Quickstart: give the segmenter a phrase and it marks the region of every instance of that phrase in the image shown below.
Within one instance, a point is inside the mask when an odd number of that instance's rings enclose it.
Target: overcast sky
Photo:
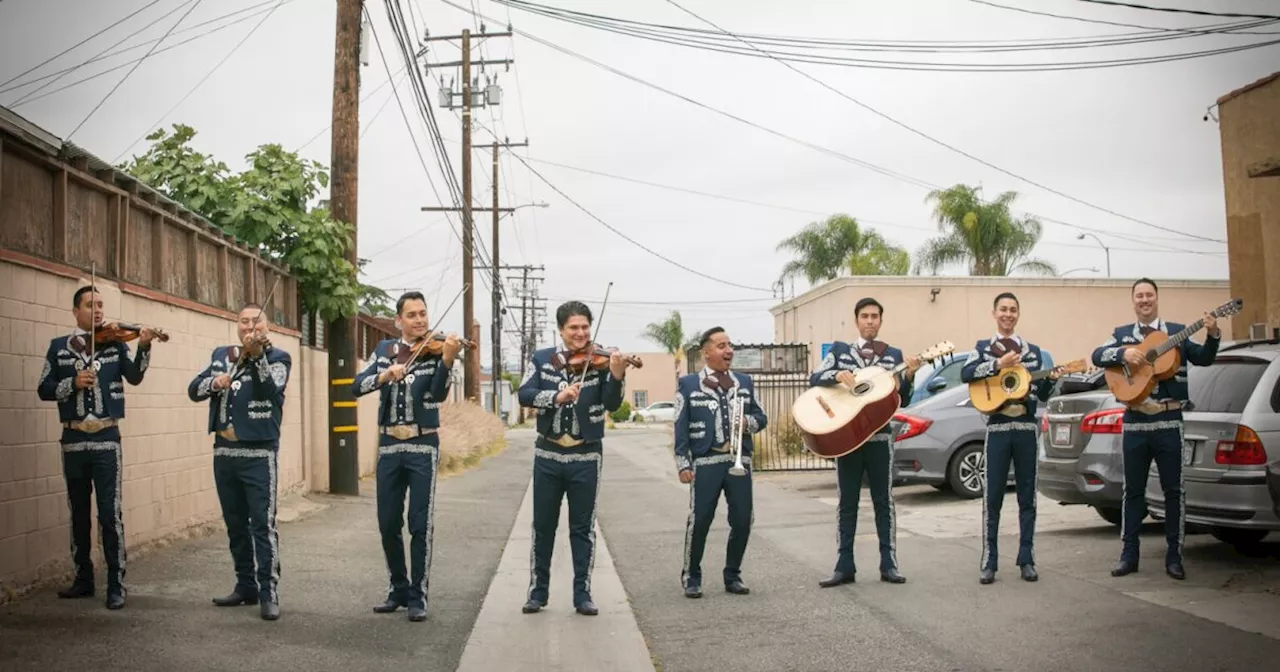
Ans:
[[[524,208],[503,220],[502,262],[545,266],[542,290],[551,311],[563,300],[579,298],[598,308],[608,282],[614,283],[599,342],[634,350],[657,349],[639,336],[645,325],[679,308],[690,331],[721,323],[739,343],[772,340],[771,287],[787,257],[773,250],[779,240],[829,213],[847,212],[914,253],[935,232],[924,188],[745,125],[518,36],[488,39],[477,53],[488,59],[515,58],[513,69],[496,71],[504,96],[501,106],[476,112],[479,122],[531,147],[517,151],[568,197],[651,250],[731,285],[684,271],[619,238],[508,156],[502,158],[502,205],[547,202],[549,208]],[[1201,119],[1218,96],[1268,74],[1280,63],[1280,46],[1137,67],[1026,73],[917,72],[809,65],[795,66],[887,115],[996,166],[1121,215],[1196,235],[1226,240],[1218,125]],[[721,54],[615,35],[476,0],[478,12],[635,76],[793,138],[935,185],[982,184],[988,196],[1015,189],[1026,212],[1127,237],[1105,235],[1115,277],[1227,278],[1226,246],[1153,229],[1048,192],[959,155],[874,115],[773,60]],[[287,0],[237,49],[265,13],[145,60],[70,139],[111,162],[160,122],[189,124],[199,131],[195,146],[239,170],[243,156],[262,143],[277,143],[328,163],[335,0]],[[438,314],[461,288],[460,244],[441,215],[419,212],[423,205],[437,205],[390,86],[363,102],[359,200],[360,256],[372,258],[366,283],[427,291]],[[1016,40],[1107,35],[1137,30],[1020,13],[963,0],[789,0],[681,0],[682,5],[730,31],[865,40]],[[121,45],[159,38],[187,9],[189,0],[6,0],[0,4],[0,81],[8,80],[148,3],[155,5],[18,81],[54,72],[89,59],[155,18],[159,22]],[[1274,38],[1254,35],[1196,37],[1132,46],[980,55],[864,53],[861,58],[959,63],[1047,63],[1112,59],[1206,50]],[[16,107],[16,112],[65,139],[132,65]],[[1226,19],[1112,7],[1075,0],[1002,1],[1046,12],[1166,28],[1206,25]],[[1069,226],[1047,222],[1037,256],[1082,277],[1105,276],[1104,252]],[[545,0],[546,4],[649,22],[708,29],[664,0],[617,2]],[[440,36],[476,26],[474,18],[437,0],[403,0],[407,21]],[[1274,0],[1151,0],[1150,5],[1274,14]],[[365,1],[392,72],[404,67],[381,0]],[[202,0],[177,31],[256,4],[262,0]],[[143,55],[143,48],[72,71],[38,96]],[[442,184],[407,83],[398,88],[433,179]],[[736,203],[570,170],[544,161],[775,206]],[[457,113],[435,107],[454,169],[461,164]],[[372,39],[361,88],[366,96],[389,77]],[[474,161],[475,198],[490,201],[488,152]],[[487,342],[490,306],[486,285],[477,277],[476,314]],[[429,62],[458,60],[456,44],[432,41]],[[9,106],[42,83],[0,93],[0,105]],[[162,46],[188,39],[241,16],[172,36]],[[1199,254],[1154,252],[1134,238]],[[445,328],[461,328],[461,302],[445,318]],[[478,229],[489,246],[490,215],[477,214]],[[431,76],[457,77],[456,70],[431,69]],[[492,141],[487,131],[476,129],[476,144]],[[184,103],[165,114],[212,71]]]

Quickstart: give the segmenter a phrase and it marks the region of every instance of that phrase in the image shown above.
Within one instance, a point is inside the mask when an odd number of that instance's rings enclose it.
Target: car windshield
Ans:
[[[1228,359],[1220,358],[1211,367],[1190,367],[1188,384],[1190,400],[1194,405],[1194,411],[1221,413],[1242,413],[1267,367],[1267,362],[1254,359]]]

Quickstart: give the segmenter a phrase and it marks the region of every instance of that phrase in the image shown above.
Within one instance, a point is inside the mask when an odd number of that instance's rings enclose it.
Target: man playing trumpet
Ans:
[[[680,378],[675,399],[675,457],[679,481],[690,485],[690,511],[686,527],[685,558],[681,581],[687,598],[701,598],[701,561],[709,531],[721,492],[726,496],[730,529],[723,578],[726,592],[746,595],[750,592],[741,579],[741,567],[753,519],[753,503],[750,465],[753,449],[752,436],[767,427],[767,417],[756,401],[753,382],[750,375],[729,371],[734,350],[723,328],[715,327],[703,333],[700,342],[705,366],[703,370]]]

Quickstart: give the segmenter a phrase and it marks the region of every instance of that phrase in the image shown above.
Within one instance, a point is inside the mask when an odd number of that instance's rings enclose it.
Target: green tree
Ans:
[[[777,246],[777,251],[789,251],[795,257],[784,266],[780,277],[781,281],[794,276],[803,276],[811,285],[826,280],[831,280],[844,273],[856,275],[906,275],[910,269],[910,259],[906,250],[890,244],[876,231],[863,228],[854,217],[844,214],[835,214],[820,222],[813,222],[797,233],[781,241]]]
[[[359,309],[363,314],[379,317],[394,317],[396,313],[394,306],[395,302],[389,294],[380,288],[374,286],[361,283],[359,294]],[[357,265],[359,273],[363,276],[365,266],[369,263],[368,259],[360,258]]]
[[[346,259],[352,226],[332,219],[327,208],[311,205],[328,185],[328,171],[322,164],[301,158],[277,144],[262,145],[245,157],[248,168],[239,174],[232,173],[225,164],[195,150],[189,145],[197,133],[190,127],[175,123],[172,133],[160,128],[148,136],[149,149],[118,167],[207,219],[217,227],[258,250],[263,257],[287,265],[297,282],[304,310],[317,312],[325,321],[355,315],[367,293],[358,281],[358,268]]]
[[[686,349],[690,346],[696,344],[696,339],[686,334],[680,312],[673,310],[664,321],[647,324],[641,336],[658,345],[675,359],[675,369],[674,374],[678,376],[681,357]]]
[[[1042,225],[1032,216],[1018,218],[1013,215],[1011,209],[1018,196],[1016,192],[1006,191],[990,202],[984,202],[980,196],[981,188],[958,184],[949,188],[930,192],[925,200],[934,204],[933,215],[943,235],[928,241],[917,254],[915,271],[936,274],[941,267],[951,264],[968,263],[971,276],[1006,276],[1018,271],[1049,275],[1057,273],[1055,267],[1048,262],[1028,256],[1034,249],[1042,234]]]

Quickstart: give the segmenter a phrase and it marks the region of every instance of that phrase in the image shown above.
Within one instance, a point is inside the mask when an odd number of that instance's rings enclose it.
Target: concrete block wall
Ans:
[[[55,405],[38,399],[36,389],[50,339],[74,329],[70,308],[73,292],[86,281],[67,269],[49,271],[0,260],[0,586],[22,585],[41,577],[69,569],[69,513],[58,441],[61,430]],[[108,318],[160,327],[170,335],[169,343],[154,343],[150,369],[141,386],[126,386],[126,418],[122,424],[124,471],[123,505],[126,545],[135,546],[220,517],[212,473],[212,439],[206,432],[208,403],[196,404],[187,399],[186,386],[208,363],[212,348],[235,341],[235,323],[224,315],[212,315],[121,291],[114,283],[98,280]],[[280,453],[280,490],[327,487],[327,465],[316,458],[327,453],[327,354],[300,346],[296,334],[272,333],[272,344],[289,352],[294,364],[288,388]],[[94,524],[94,556],[100,553]]]

